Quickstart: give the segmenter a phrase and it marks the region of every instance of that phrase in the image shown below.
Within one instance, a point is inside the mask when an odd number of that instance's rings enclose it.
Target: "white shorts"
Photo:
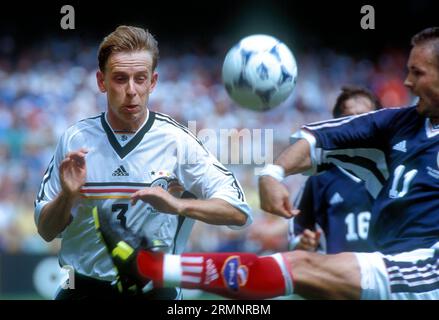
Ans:
[[[361,269],[361,284],[362,290],[361,299],[369,299],[376,300],[380,299],[417,300],[439,300],[439,249],[430,248],[432,249],[420,249],[393,255],[384,255],[378,252],[370,253],[355,253]]]

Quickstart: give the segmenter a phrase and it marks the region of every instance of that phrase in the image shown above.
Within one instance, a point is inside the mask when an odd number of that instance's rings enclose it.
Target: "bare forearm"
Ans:
[[[291,207],[289,197],[289,192],[284,185],[280,183],[285,176],[306,171],[312,167],[311,150],[308,141],[301,139],[283,151],[276,160],[273,165],[267,164],[262,171],[261,169],[259,180],[259,194],[261,202],[261,208],[270,213],[286,218],[290,218],[298,214],[300,212]]]
[[[70,223],[71,215],[71,210],[74,202],[73,197],[69,196],[62,192],[54,200],[46,205],[42,210],[39,221],[38,226],[38,232],[44,240],[49,242],[53,240],[58,234],[64,230],[66,226]]]
[[[180,203],[180,207],[178,211],[178,214],[211,224],[218,225],[244,225],[247,218],[245,214],[224,200],[218,199],[200,200],[186,199],[182,199]]]
[[[291,145],[281,153],[275,161],[274,164],[279,165],[285,169],[285,174],[289,175],[303,172],[311,168],[312,164],[311,160],[309,143],[305,139],[301,139],[295,143],[296,144]]]

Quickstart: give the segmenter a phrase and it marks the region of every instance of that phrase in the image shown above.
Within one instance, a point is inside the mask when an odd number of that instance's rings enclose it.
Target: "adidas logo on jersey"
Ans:
[[[393,146],[392,149],[397,151],[406,152],[407,152],[406,145],[406,140],[403,140]]]
[[[112,174],[112,176],[129,176],[129,174],[126,170],[123,165],[119,166]]]
[[[330,202],[330,204],[333,205],[344,202],[344,200],[341,195],[337,192],[331,197]]]

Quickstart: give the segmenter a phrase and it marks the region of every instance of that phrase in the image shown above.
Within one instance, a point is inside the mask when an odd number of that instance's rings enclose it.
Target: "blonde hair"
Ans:
[[[114,31],[104,38],[99,47],[98,54],[99,69],[104,73],[106,64],[110,56],[114,52],[128,52],[146,50],[152,54],[152,70],[154,71],[157,65],[159,54],[158,43],[154,37],[149,31],[142,28],[122,25],[118,27]]]

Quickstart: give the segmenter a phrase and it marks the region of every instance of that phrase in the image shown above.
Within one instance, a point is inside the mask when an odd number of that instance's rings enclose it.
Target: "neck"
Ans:
[[[125,121],[115,116],[113,113],[109,112],[106,113],[106,118],[109,124],[113,131],[124,132],[130,132],[134,133],[138,131],[139,128],[143,125],[147,118],[149,114],[149,113],[148,109],[142,115],[138,115],[138,116],[132,119],[126,120]]]
[[[430,118],[430,120],[433,126],[435,126],[439,125],[439,118]]]

